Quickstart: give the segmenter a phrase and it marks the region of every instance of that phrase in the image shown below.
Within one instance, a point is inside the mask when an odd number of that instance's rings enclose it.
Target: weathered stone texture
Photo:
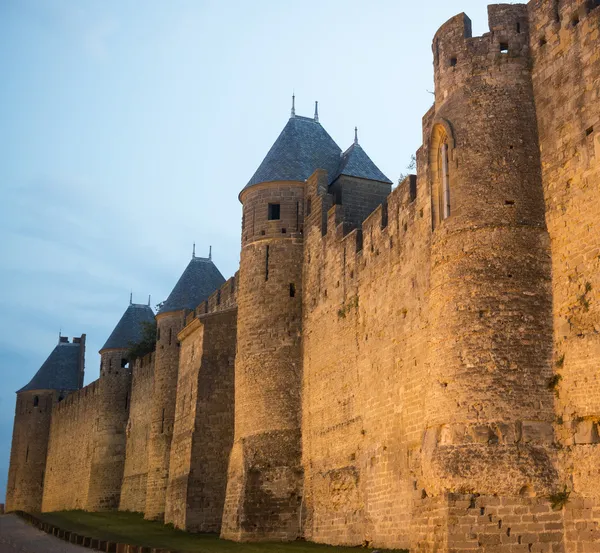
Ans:
[[[163,520],[164,516],[169,467],[170,451],[175,415],[175,407],[179,358],[179,343],[177,335],[185,325],[186,311],[177,311],[157,315],[158,334],[155,357],[154,382],[154,389],[152,399],[150,403],[151,414],[150,433],[148,448],[148,470],[145,518],[155,520]]]
[[[555,377],[553,385],[557,400],[557,434],[562,444],[560,481],[571,493],[565,516],[567,551],[600,551],[600,438],[598,431],[600,420],[600,374],[598,362],[600,355],[600,236],[598,218],[600,211],[600,63],[600,9],[597,2],[566,0],[553,3],[535,0],[529,3],[529,15],[532,27],[533,82],[537,113],[547,222],[551,240],[553,281],[554,365]]]
[[[182,344],[181,349],[177,391],[177,406],[169,469],[165,521],[188,531],[220,532],[226,491],[228,462],[233,440],[234,410],[234,369],[236,334],[236,309],[200,315],[191,321],[178,336]]]
[[[241,200],[244,206],[244,218],[238,299],[237,347],[235,367],[235,441],[229,463],[228,488],[222,530],[223,537],[239,539],[294,539],[299,534],[297,513],[301,503],[300,421],[302,263],[302,237],[298,231],[303,215],[303,183],[269,183],[244,190]],[[268,220],[268,203],[280,204],[279,219]]]
[[[101,352],[103,369],[98,384],[96,411],[97,418],[94,426],[92,462],[87,504],[87,509],[92,511],[115,510],[119,507],[126,453],[126,429],[129,413],[131,382],[131,370],[126,362],[127,350],[107,350]]]
[[[340,175],[331,186],[330,193],[334,196],[336,203],[344,205],[344,219],[354,227],[360,226],[365,219],[381,204],[385,202],[391,191],[391,185],[387,183],[362,179],[345,175]]]
[[[59,395],[53,391],[32,391],[18,393],[16,400],[16,405],[6,499],[6,511],[22,510],[29,512],[41,512],[46,466],[46,459],[51,422],[51,416],[53,405],[57,402]]]
[[[423,325],[424,294],[429,279],[428,254],[430,223],[424,216],[429,207],[429,196],[425,186],[417,186],[417,198],[410,197],[413,178],[406,179],[390,196],[385,207],[378,208],[364,223],[362,229],[343,236],[344,225],[335,225],[342,217],[342,205],[330,208],[325,230],[321,213],[330,203],[325,196],[318,199],[319,180],[326,182],[326,174],[316,174],[307,183],[307,197],[311,197],[314,211],[307,220],[304,265],[303,331],[304,345],[303,410],[303,461],[305,472],[305,535],[312,540],[333,543],[357,544],[368,541],[378,546],[407,546],[413,483],[409,474],[410,450],[418,446],[423,429],[423,377],[427,337]]]
[[[130,396],[129,418],[127,422],[126,433],[126,452],[123,479],[119,509],[126,511],[141,512],[145,511],[148,466],[148,448],[150,425],[150,414],[149,403],[152,399],[154,380],[154,352],[135,361],[132,370],[132,380]]]
[[[121,369],[122,351],[103,358],[101,379],[55,406],[33,409],[30,395],[20,395],[15,420],[7,508],[39,509],[47,441],[48,447],[42,509],[114,508],[144,511],[145,515],[193,531],[220,531],[223,537],[238,540],[288,540],[300,537],[326,543],[409,549],[425,553],[600,553],[600,224],[600,6],[589,0],[531,0],[528,5],[490,5],[488,34],[472,38],[470,20],[462,13],[441,26],[433,40],[435,103],[423,118],[423,145],[416,154],[417,176],[408,176],[392,193],[384,183],[342,176],[333,188],[325,171],[318,169],[304,182],[262,182],[243,189],[241,270],[194,310],[159,314],[156,354],[136,363],[130,385],[128,369]]]
[[[82,389],[71,394],[53,408],[48,451],[42,511],[51,511],[81,509],[86,509],[88,504],[88,494],[91,475],[92,459],[94,451],[94,433],[100,414],[98,409],[99,395],[99,381],[95,381]]]

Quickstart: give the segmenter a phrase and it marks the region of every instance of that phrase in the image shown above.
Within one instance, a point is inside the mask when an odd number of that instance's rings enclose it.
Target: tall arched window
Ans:
[[[440,189],[439,199],[440,201],[440,206],[439,211],[441,220],[446,219],[450,214],[450,198],[449,175],[449,161],[448,157],[449,149],[447,137],[445,137],[443,142],[439,145],[438,152],[439,160],[438,165]]]
[[[451,166],[450,162],[451,158],[451,148],[453,143],[445,124],[438,124],[433,127],[430,149],[430,158],[431,180],[432,188],[431,192],[432,198],[432,224],[434,229],[444,220],[451,215]]]

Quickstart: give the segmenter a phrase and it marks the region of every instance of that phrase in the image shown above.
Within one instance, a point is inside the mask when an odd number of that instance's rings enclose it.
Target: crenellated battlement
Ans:
[[[528,11],[531,30],[531,47],[534,57],[534,65],[537,67],[562,54],[570,48],[574,42],[585,41],[586,35],[590,42],[583,47],[592,49],[597,42],[597,31],[600,18],[600,2],[596,0],[555,0],[551,2],[543,0],[531,0],[528,4]]]
[[[596,551],[600,518],[600,328],[600,235],[597,221],[600,206],[600,0],[532,0],[527,4],[496,4],[488,7],[488,32],[473,37],[471,21],[463,12],[444,23],[433,37],[435,102],[422,119],[422,145],[416,152],[416,174],[405,177],[394,190],[357,141],[342,153],[317,120],[291,115],[284,131],[239,199],[243,202],[240,270],[226,281],[218,274],[205,301],[177,302],[157,316],[156,350],[127,366],[123,348],[106,348],[100,379],[59,399],[60,387],[27,387],[18,393],[8,492],[29,510],[37,510],[43,492],[43,510],[120,508],[191,531],[222,532],[223,537],[243,541],[304,539],[327,544],[409,549],[419,553],[487,553]],[[80,338],[59,337],[58,350],[72,353]]]
[[[99,379],[92,382],[79,390],[70,393],[63,399],[57,402],[53,407],[53,417],[55,412],[59,415],[65,416],[65,413],[69,411],[70,409],[79,407],[82,403],[94,401],[99,389],[100,380]]]
[[[436,96],[436,105],[440,106],[454,91],[465,85],[465,81],[478,74],[488,79],[490,72],[505,72],[509,66],[525,68],[530,65],[529,50],[529,25],[526,5],[497,4],[488,6],[488,16],[489,32],[479,37],[472,37],[471,21],[464,12],[452,18],[439,29],[434,38],[432,47],[434,56],[434,76]]]
[[[185,323],[186,326],[200,316],[215,313],[237,307],[237,296],[239,276],[239,270],[234,275],[227,280],[221,287],[210,295],[209,298],[196,307],[194,310],[187,313]]]
[[[333,204],[334,198],[320,185],[328,180],[325,171],[316,171],[307,181],[307,194],[312,200],[313,209],[305,223],[307,237],[310,241],[308,260],[312,263],[313,251],[343,251],[342,255],[334,256],[342,263],[347,265],[342,272],[354,279],[360,277],[359,272],[376,258],[381,261],[380,256],[401,256],[404,242],[411,239],[415,220],[424,218],[427,207],[428,192],[424,188],[421,192],[422,198],[417,211],[417,175],[409,175],[392,191],[385,202],[377,207],[363,222],[358,228],[351,224],[345,218],[344,204]],[[321,243],[318,249],[314,247],[314,240]]]

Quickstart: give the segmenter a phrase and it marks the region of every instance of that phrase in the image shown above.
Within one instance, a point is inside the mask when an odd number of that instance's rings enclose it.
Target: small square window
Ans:
[[[279,220],[280,218],[280,204],[270,204],[272,203],[268,204],[268,220]]]
[[[457,59],[456,57],[452,57],[450,60],[450,65],[451,67],[455,67],[457,64]]]
[[[509,50],[509,46],[508,43],[500,43],[500,52],[504,54],[507,54]]]

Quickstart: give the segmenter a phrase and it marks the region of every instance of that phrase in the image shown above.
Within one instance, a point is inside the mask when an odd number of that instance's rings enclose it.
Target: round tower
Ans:
[[[164,520],[169,469],[170,451],[174,425],[179,359],[179,343],[176,335],[184,328],[187,313],[205,300],[226,281],[213,262],[210,253],[208,258],[196,257],[194,253],[190,262],[167,299],[162,305],[156,317],[157,329],[155,361],[154,391],[151,412],[146,503],[145,518],[152,520]]]
[[[132,372],[129,363],[129,349],[140,342],[148,331],[146,325],[154,325],[154,313],[148,304],[133,304],[131,296],[129,305],[102,348],[99,352],[101,359],[97,409],[98,415],[94,435],[94,449],[86,509],[92,511],[114,510],[119,507],[125,462],[126,440],[126,427],[128,419]]]
[[[458,491],[497,495],[545,494],[556,480],[549,446],[553,443],[553,393],[550,388],[552,344],[549,240],[545,224],[536,120],[531,84],[527,6],[506,4],[488,7],[491,33],[472,39],[470,21],[463,13],[448,21],[436,34],[433,45],[436,93],[435,114],[425,137],[432,202],[432,248],[430,310],[430,376],[426,435],[423,441],[424,488],[428,494]]]
[[[304,213],[304,180],[318,168],[328,169],[331,177],[339,164],[340,150],[315,118],[298,117],[292,111],[292,116],[255,174],[239,196],[243,207],[242,244],[239,277],[237,343],[235,370],[235,433],[229,468],[227,493],[221,536],[230,539],[247,540],[270,539],[295,539],[299,532],[299,511],[302,495],[300,415],[301,369],[301,292],[303,251],[302,224]]]
[[[69,343],[68,337],[59,336],[59,343],[29,383],[17,393],[8,482],[6,498],[6,511],[40,512],[42,504],[48,444],[53,406],[71,392],[78,390],[83,385],[85,346],[85,334]]]

